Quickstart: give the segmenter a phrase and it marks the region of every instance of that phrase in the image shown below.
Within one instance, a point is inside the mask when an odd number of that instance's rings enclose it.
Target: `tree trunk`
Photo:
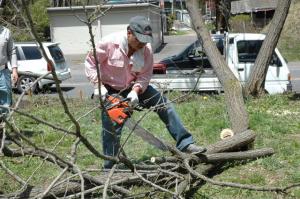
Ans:
[[[270,24],[268,32],[259,53],[254,65],[252,73],[251,73],[246,85],[244,94],[247,96],[251,95],[255,96],[259,96],[260,94],[264,92],[264,84],[269,65],[272,58],[272,55],[276,47],[278,41],[286,19],[291,2],[291,0],[286,0],[282,1],[279,1],[273,18]]]
[[[216,18],[216,30],[220,30],[225,27],[223,25],[224,23],[224,17],[222,13],[221,14],[220,5],[220,0],[216,0],[215,2]]]
[[[238,79],[236,78],[227,65],[224,59],[219,52],[216,46],[211,39],[211,37],[208,31],[205,27],[205,25],[202,19],[202,15],[199,13],[198,4],[197,0],[187,0],[186,2],[187,8],[191,18],[193,25],[198,37],[202,42],[203,47],[207,56],[223,87],[225,92],[225,100],[228,112],[232,130],[237,133],[247,130],[249,126],[248,121],[248,115],[245,108],[242,92],[242,87]]]

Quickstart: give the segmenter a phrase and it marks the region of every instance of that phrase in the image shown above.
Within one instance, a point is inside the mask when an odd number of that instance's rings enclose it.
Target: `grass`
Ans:
[[[272,186],[285,186],[291,183],[300,183],[300,100],[295,98],[291,95],[283,95],[265,96],[258,99],[250,99],[246,104],[250,120],[250,127],[258,134],[254,145],[256,149],[271,147],[277,152],[273,156],[251,162],[245,165],[234,165],[220,175],[213,178],[216,180],[250,184],[261,186],[267,185]],[[198,144],[206,145],[219,141],[219,134],[222,129],[230,127],[225,107],[223,95],[204,95],[192,94],[187,97],[185,102],[176,103],[176,109],[181,117],[184,124],[192,133]],[[24,134],[42,148],[52,149],[62,157],[68,160],[74,138],[66,135],[62,140],[63,134],[30,119],[16,114],[14,119],[19,129],[22,129]],[[49,163],[41,164],[42,160],[32,157],[12,158],[0,157],[9,168],[24,179],[29,179],[30,184],[47,186],[59,173],[58,168]],[[75,130],[56,98],[34,96],[29,97],[21,110],[32,114],[59,126]],[[207,184],[200,189],[195,197],[200,199],[231,198],[274,198],[281,197],[274,193],[256,192],[230,188],[222,188]],[[148,160],[154,156],[162,156],[166,154],[149,145],[133,134],[125,146],[126,154],[135,162]],[[94,147],[101,151],[100,136],[101,123],[99,115],[100,111],[96,110],[80,120],[81,130],[86,138],[91,142]],[[175,143],[155,113],[151,113],[146,116],[141,125],[152,132],[157,136],[174,145]],[[102,161],[94,156],[81,145],[78,150],[77,161],[81,168],[86,169],[102,168]],[[89,111],[97,103],[88,99],[69,99],[68,104],[72,113],[77,118]],[[0,191],[5,192],[11,192],[20,188],[9,175],[0,170]],[[300,192],[299,187],[290,192],[287,198],[300,198]],[[122,137],[123,142],[129,135],[129,131],[124,129]],[[145,112],[136,112],[133,117],[138,120]],[[169,95],[170,100],[178,97],[179,93],[174,92]],[[61,143],[54,147],[61,138]]]
[[[282,52],[283,57],[287,59],[289,61],[299,61],[300,59],[299,55],[300,51],[300,42],[298,38],[288,37],[284,35],[280,38],[278,45],[279,50]]]
[[[300,22],[298,14],[300,7],[300,1],[298,0],[293,0],[291,4],[287,18],[281,34],[280,40],[279,41],[278,46],[284,57],[289,61],[299,61],[300,45],[299,34],[300,36],[300,29],[299,31]]]

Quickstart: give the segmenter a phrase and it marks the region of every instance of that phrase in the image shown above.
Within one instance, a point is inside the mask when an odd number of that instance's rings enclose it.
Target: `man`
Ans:
[[[15,50],[13,39],[11,33],[7,28],[2,25],[0,25],[0,105],[8,107],[11,106],[12,102],[12,84],[11,77],[12,79],[14,84],[16,83],[18,78],[17,67],[16,48]],[[8,108],[0,108],[0,119],[6,116],[9,110]],[[8,68],[8,63],[9,61],[12,68],[12,73]],[[1,9],[0,7],[0,11],[1,13]]]
[[[152,42],[152,30],[149,21],[144,17],[140,16],[132,17],[126,32],[120,32],[111,34],[102,39],[96,47],[96,54],[100,67],[101,91],[100,93],[103,100],[107,94],[119,93],[124,97],[130,98],[133,107],[138,103],[147,108],[163,105],[163,108],[158,108],[155,110],[161,119],[165,124],[168,130],[177,143],[176,146],[180,151],[191,153],[202,153],[207,149],[195,145],[191,134],[185,129],[173,107],[164,96],[148,84],[152,75],[153,65],[153,54],[150,43]],[[112,126],[109,118],[103,110],[102,113],[102,126],[103,124],[102,136],[103,150],[105,155],[116,156],[119,150],[119,144],[121,132],[123,125],[118,125]],[[96,69],[95,59],[91,51],[87,57],[85,63],[86,74],[89,80],[94,84],[95,90],[94,94],[99,94],[98,87],[98,81]],[[113,162],[109,161],[105,161],[104,168],[112,168]],[[116,135],[113,134],[115,128]]]

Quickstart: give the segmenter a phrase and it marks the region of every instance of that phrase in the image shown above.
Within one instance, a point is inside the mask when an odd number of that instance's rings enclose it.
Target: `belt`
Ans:
[[[3,64],[5,65],[0,65],[0,71],[8,68],[7,65],[8,64]]]

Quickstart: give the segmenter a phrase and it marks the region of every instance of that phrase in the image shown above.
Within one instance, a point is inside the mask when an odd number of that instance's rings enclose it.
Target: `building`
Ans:
[[[91,48],[90,36],[87,25],[82,21],[86,21],[84,9],[82,6],[74,6],[70,7],[56,7],[48,8],[47,11],[49,16],[50,26],[51,41],[60,43],[60,46],[65,54],[86,54]],[[163,38],[161,20],[160,7],[149,3],[131,3],[129,4],[124,4],[104,5],[100,7],[102,11],[107,9],[110,10],[102,16],[96,19],[92,25],[93,32],[95,36],[95,41],[99,41],[104,36],[108,35],[109,33],[126,30],[128,24],[131,17],[138,15],[146,16],[151,20],[153,32],[153,38],[152,49],[157,49],[161,46]],[[89,13],[93,12],[97,7],[95,4],[90,6],[86,6],[86,11]]]
[[[263,27],[269,23],[269,22],[273,17],[275,10],[276,9],[278,0],[238,0],[240,1],[235,1],[231,2],[231,14],[235,15],[242,14],[249,14],[251,15],[251,19],[253,24],[258,27]]]
[[[216,19],[216,17],[217,5],[216,7],[217,1],[215,0],[205,0],[204,5],[205,6],[202,12],[204,15],[206,20],[212,20],[212,21]]]

